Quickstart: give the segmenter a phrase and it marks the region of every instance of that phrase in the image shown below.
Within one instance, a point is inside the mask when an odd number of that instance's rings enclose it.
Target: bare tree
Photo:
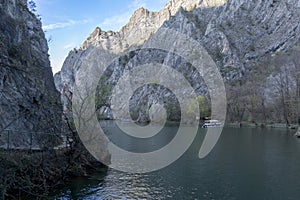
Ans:
[[[288,52],[277,55],[274,59],[272,65],[274,65],[275,69],[273,73],[274,81],[274,92],[278,99],[278,105],[282,112],[284,120],[288,125],[292,122],[298,122],[299,109],[298,106],[298,86],[299,88],[298,74],[300,70],[300,63],[298,58],[300,54],[300,49],[297,47],[295,47],[288,51]]]
[[[229,121],[231,121],[241,123],[243,120],[245,115],[247,104],[245,100],[246,100],[247,89],[244,87],[243,87],[241,82],[239,81],[234,82],[236,83],[231,83],[227,85],[227,91],[228,97],[227,101],[228,105],[228,113]]]

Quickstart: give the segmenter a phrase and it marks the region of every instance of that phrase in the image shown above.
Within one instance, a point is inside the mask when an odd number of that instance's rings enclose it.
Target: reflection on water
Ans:
[[[162,126],[160,130],[161,125],[155,125],[147,126],[147,130],[150,132],[158,133],[153,136],[145,138],[140,138],[134,137],[129,134],[124,134],[124,131],[120,129],[116,122],[111,120],[107,121],[101,121],[100,124],[103,130],[109,139],[115,144],[119,147],[125,150],[137,153],[143,153],[152,152],[158,150],[162,148],[169,143],[175,136],[177,132],[179,127],[179,123],[171,123],[166,126]],[[126,127],[127,131],[126,133],[129,133],[137,130],[135,126],[134,126],[129,123],[123,123],[121,127]],[[144,133],[135,133],[138,135],[142,135]],[[159,130],[158,132],[155,130]]]
[[[158,171],[146,174],[132,174],[120,172],[112,169],[95,174],[88,178],[78,178],[64,188],[55,192],[53,198],[60,199],[181,199],[243,199],[247,200],[260,199],[299,199],[300,195],[300,139],[295,138],[292,131],[280,129],[238,128],[225,128],[218,143],[212,152],[205,158],[201,160],[197,158],[203,135],[205,134],[204,129],[200,129],[196,138],[193,144],[185,154],[178,160],[168,167]]]

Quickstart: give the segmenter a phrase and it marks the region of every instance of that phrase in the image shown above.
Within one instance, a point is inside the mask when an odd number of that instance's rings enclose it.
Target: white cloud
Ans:
[[[76,21],[74,20],[70,20],[66,22],[60,22],[56,23],[43,26],[43,29],[44,31],[49,30],[59,29],[69,27],[80,24],[86,24],[90,21],[86,20],[80,20]]]
[[[76,47],[76,44],[74,42],[70,42],[72,43],[69,43],[63,46],[64,49],[68,50]]]

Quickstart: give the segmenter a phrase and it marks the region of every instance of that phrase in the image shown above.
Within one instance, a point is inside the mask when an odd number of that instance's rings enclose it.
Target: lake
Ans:
[[[55,191],[52,198],[61,199],[177,199],[181,200],[186,199],[205,199],[203,200],[222,199],[226,200],[233,199],[254,200],[261,199],[300,199],[300,140],[293,136],[295,130],[277,129],[247,128],[230,128],[228,127],[223,130],[221,137],[212,152],[205,159],[198,159],[198,152],[201,145],[205,129],[199,129],[197,136],[190,148],[181,158],[169,166],[158,171],[145,174],[133,174],[120,172],[112,169],[107,169],[92,175],[87,178],[79,178],[75,179],[65,187]],[[174,127],[170,126],[169,131],[173,131]],[[127,145],[131,145],[130,141]]]

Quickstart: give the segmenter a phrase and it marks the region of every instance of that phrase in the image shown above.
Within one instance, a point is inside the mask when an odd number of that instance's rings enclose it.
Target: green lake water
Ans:
[[[205,159],[198,159],[198,152],[206,129],[199,129],[197,136],[192,145],[184,155],[178,160],[169,166],[158,171],[145,174],[133,174],[120,172],[109,168],[98,173],[93,174],[87,178],[77,178],[64,187],[54,192],[51,198],[62,199],[176,199],[180,200],[187,199],[202,199],[207,200],[220,199],[257,200],[261,199],[268,200],[277,200],[300,199],[300,140],[293,136],[295,130],[277,129],[245,128],[224,128],[221,137],[212,152]],[[174,132],[174,127],[171,126],[165,130],[170,132]],[[130,141],[124,140],[125,146],[133,145]]]

